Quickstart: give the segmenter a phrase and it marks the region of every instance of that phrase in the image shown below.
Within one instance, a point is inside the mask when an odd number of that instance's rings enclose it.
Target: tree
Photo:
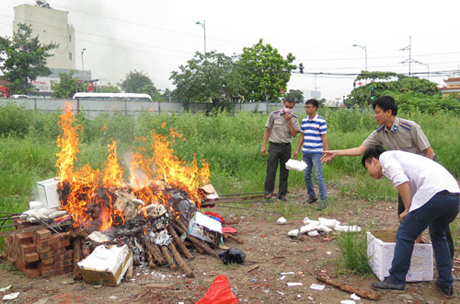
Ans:
[[[268,44],[264,45],[261,38],[258,43],[251,47],[244,48],[240,59],[237,63],[241,74],[244,88],[243,94],[246,101],[278,101],[281,96],[280,89],[285,89],[290,78],[291,72],[295,67],[292,63],[295,58],[290,52],[284,59],[279,53],[277,49]]]
[[[130,72],[126,76],[126,78],[120,85],[123,90],[128,93],[142,93],[147,94],[151,96],[153,100],[157,100],[160,96],[158,91],[149,77],[141,72],[135,70]]]
[[[303,103],[305,100],[303,94],[304,93],[300,90],[293,90],[291,88],[287,94],[287,96],[291,96],[295,99],[296,103]]]
[[[59,45],[52,43],[47,45],[39,43],[38,36],[31,39],[32,28],[28,25],[19,23],[17,31],[12,38],[0,37],[0,70],[4,73],[4,78],[10,82],[9,88],[12,94],[26,94],[34,88],[29,81],[34,80],[39,76],[47,76],[51,74],[50,70],[46,65],[46,58],[53,56],[49,52]]]
[[[108,85],[101,86],[97,86],[96,89],[97,92],[106,93],[120,93],[118,86],[114,86],[109,83],[108,84]]]
[[[58,98],[71,98],[77,92],[86,92],[88,85],[83,82],[73,78],[75,71],[71,71],[68,73],[59,73],[60,80],[59,83],[55,84],[52,96]]]
[[[173,92],[173,96],[178,100],[185,103],[211,101],[214,105],[224,102],[232,102],[239,97],[242,88],[241,83],[241,78],[235,66],[234,57],[225,56],[227,55],[213,51],[205,54],[197,52],[193,59],[189,60],[186,65],[179,66],[180,71],[173,71],[170,78],[177,87]]]
[[[353,89],[347,99],[346,104],[348,106],[367,106],[371,101],[371,95],[373,95],[374,100],[381,96],[388,95],[396,95],[402,93],[410,92],[423,94],[429,96],[435,96],[440,94],[437,84],[428,80],[415,77],[410,77],[392,72],[367,72],[363,71],[354,81],[364,81],[368,82],[367,84]]]

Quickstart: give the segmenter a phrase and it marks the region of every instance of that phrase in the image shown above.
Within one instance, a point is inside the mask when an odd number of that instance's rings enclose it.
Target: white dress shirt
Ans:
[[[379,160],[382,166],[382,171],[385,176],[391,180],[396,187],[408,181],[411,192],[411,204],[409,212],[418,209],[428,202],[436,193],[446,190],[451,193],[460,193],[460,189],[457,181],[448,170],[436,162],[426,157],[407,152],[394,150],[385,152],[380,155]]]

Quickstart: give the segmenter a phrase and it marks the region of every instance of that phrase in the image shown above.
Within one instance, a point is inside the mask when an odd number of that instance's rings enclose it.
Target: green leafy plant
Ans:
[[[366,235],[363,231],[359,233],[346,232],[340,234],[336,236],[336,241],[342,256],[338,260],[338,265],[344,265],[349,272],[364,275],[368,275],[372,274],[372,270],[369,264],[369,261],[367,255],[367,244]]]

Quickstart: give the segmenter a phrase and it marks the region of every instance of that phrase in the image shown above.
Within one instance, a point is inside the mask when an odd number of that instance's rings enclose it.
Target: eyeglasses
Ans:
[[[311,109],[315,107],[309,106],[305,106],[305,109]]]

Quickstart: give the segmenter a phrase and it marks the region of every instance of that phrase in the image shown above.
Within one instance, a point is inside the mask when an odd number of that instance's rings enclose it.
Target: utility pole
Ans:
[[[409,52],[409,58],[401,62],[403,64],[405,64],[407,61],[409,64],[409,77],[411,77],[411,65],[412,61],[411,52],[411,36],[409,36],[409,45],[399,50],[404,51],[408,50]]]

